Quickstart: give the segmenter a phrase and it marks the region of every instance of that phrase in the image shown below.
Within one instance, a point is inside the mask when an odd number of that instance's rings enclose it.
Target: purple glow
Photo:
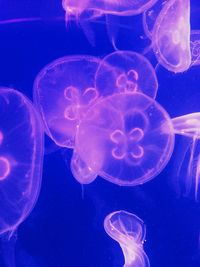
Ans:
[[[0,223],[0,234],[7,232],[13,233],[21,222],[25,219],[33,208],[37,199],[40,189],[42,174],[43,146],[43,129],[41,125],[39,117],[30,101],[20,93],[12,89],[6,88],[0,88],[0,141],[0,200],[1,204]]]
[[[132,1],[124,0],[120,1],[116,0],[99,0],[95,1],[89,0],[81,0],[83,1],[75,0],[62,0],[62,4],[64,9],[66,12],[66,19],[70,19],[70,16],[79,17],[82,13],[86,12],[90,12],[94,14],[99,14],[99,16],[105,14],[109,14],[121,16],[127,16],[136,15],[141,13],[148,9],[155,4],[158,0],[148,0]]]
[[[167,69],[176,73],[186,71],[190,67],[191,63],[190,36],[190,0],[170,0],[163,3],[161,7],[161,10],[158,15],[155,19],[154,11],[148,11],[144,16],[144,28],[147,35],[151,38],[152,42],[152,46],[156,56],[159,63]],[[153,26],[146,25],[148,22],[152,23],[151,20],[155,20],[153,25]],[[149,15],[150,19],[147,17]]]
[[[96,87],[100,90],[106,90],[110,92],[115,91],[120,92],[118,93],[128,92],[130,93],[141,92],[153,98],[157,97],[156,96],[158,87],[158,83],[155,71],[150,62],[143,56],[135,52],[129,51],[116,51],[106,56],[101,62],[97,71],[96,76]]]
[[[125,262],[123,267],[149,267],[150,265],[148,258],[143,248],[143,244],[145,240],[146,232],[146,228],[143,221],[135,215],[126,211],[120,210],[122,211],[116,211],[110,214],[105,218],[104,223],[104,228],[107,234],[113,239],[118,242],[123,252]]]
[[[94,173],[108,180],[113,183],[132,186],[144,183],[158,175],[165,166],[170,158],[173,150],[174,140],[174,132],[171,120],[165,110],[153,99],[139,93],[125,93],[121,94],[114,94],[99,101],[89,109],[86,115],[79,125],[76,138],[76,145],[75,149],[80,158],[81,163]],[[79,182],[88,184],[88,180],[84,181],[84,177],[79,176]]]
[[[79,56],[70,56],[58,59],[45,67],[43,69],[38,75],[35,81],[34,88],[35,102],[41,114],[46,129],[46,133],[52,138],[57,145],[64,147],[73,148],[74,146],[74,140],[79,122],[85,114],[87,110],[100,96],[99,91],[94,86],[95,74],[100,61],[101,60],[94,57],[81,55]]]

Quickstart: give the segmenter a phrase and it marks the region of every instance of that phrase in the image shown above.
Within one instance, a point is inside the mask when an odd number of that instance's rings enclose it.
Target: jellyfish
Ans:
[[[36,78],[34,85],[34,101],[41,115],[47,134],[58,146],[70,148],[74,148],[74,140],[79,122],[89,107],[95,103],[100,96],[99,92],[94,85],[95,74],[100,60],[94,57],[81,55],[79,56],[67,56],[56,60],[43,68]],[[105,90],[100,94],[106,93]]]
[[[116,17],[125,16],[130,16],[137,15],[142,13],[146,10],[152,7],[158,0],[149,0],[131,1],[123,0],[121,1],[103,0],[94,1],[90,0],[85,0],[81,1],[77,0],[62,0],[62,5],[65,12],[65,21],[67,26],[69,21],[74,21],[81,26],[86,36],[90,42],[94,45],[94,35],[93,31],[91,27],[91,22],[93,22],[100,18],[104,15],[106,16],[106,22],[109,36],[111,40],[115,38],[115,34],[116,28],[120,25],[116,25],[113,21],[116,22]]]
[[[0,198],[1,202],[0,221],[0,234],[4,241],[2,241],[4,247],[5,243],[13,237],[18,227],[30,213],[36,203],[40,191],[42,174],[43,152],[43,129],[40,118],[30,101],[21,93],[13,89],[0,87],[0,92]],[[5,255],[5,266],[14,266],[14,260],[10,258],[10,255]],[[7,253],[7,247],[5,253]]]
[[[124,258],[125,264],[124,262],[124,267],[149,267],[150,265],[149,260],[145,252],[144,253],[143,245],[145,241],[146,232],[146,228],[144,222],[138,217],[136,215],[123,210],[119,210],[121,211],[116,211],[111,213],[107,215],[104,221],[104,228],[107,234],[113,239],[118,242],[123,252]]]
[[[160,64],[170,71],[177,73],[186,71],[190,67],[191,63],[190,36],[190,0],[171,0],[162,2],[161,10],[155,20],[154,10],[147,11],[150,18],[151,19],[147,19],[147,14],[145,14],[144,23],[144,28],[146,33],[151,39],[153,49],[157,59]],[[149,23],[149,25],[146,24]]]
[[[120,16],[128,16],[140,14],[155,4],[158,0],[150,0],[134,1],[130,2],[126,0],[119,1],[105,0],[100,0],[96,1],[88,0],[81,1],[77,0],[63,0],[62,5],[66,13],[66,20],[70,20],[72,16],[73,17],[77,18],[78,17],[85,12],[92,13],[89,15],[101,16],[105,14],[110,14]]]
[[[134,93],[137,92],[141,92],[155,99],[157,93],[158,85],[157,77],[154,69],[150,62],[145,57],[138,53],[130,51],[116,51],[106,56],[101,62],[98,68],[95,81],[96,83],[96,87],[101,91],[105,89],[110,92],[114,90],[116,92],[122,93],[126,92],[130,92]]]
[[[74,176],[81,184],[92,182],[98,175],[107,180],[118,185],[133,186],[142,184],[152,179],[159,174],[166,165],[170,158],[174,147],[174,135],[173,126],[170,118],[166,111],[153,99],[141,93],[126,93],[112,94],[100,100],[90,108],[81,122],[78,128],[75,143],[75,156],[72,157],[71,169]]]

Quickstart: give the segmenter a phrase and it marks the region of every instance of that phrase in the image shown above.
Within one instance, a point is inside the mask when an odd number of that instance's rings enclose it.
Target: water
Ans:
[[[16,267],[28,266],[33,267],[100,267],[109,266],[118,267],[123,266],[123,255],[118,243],[113,241],[104,231],[103,224],[105,217],[110,213],[117,210],[126,210],[139,216],[144,222],[146,226],[146,240],[144,248],[152,267],[196,267],[200,266],[199,236],[200,224],[200,204],[194,200],[193,194],[184,196],[184,189],[185,171],[181,172],[181,178],[176,178],[181,159],[190,139],[177,136],[173,154],[167,166],[158,177],[141,186],[129,188],[118,186],[99,178],[89,185],[81,186],[73,177],[69,167],[72,154],[70,150],[58,149],[46,136],[46,154],[44,160],[43,178],[41,192],[39,199],[33,211],[18,229],[16,247]],[[18,89],[32,100],[32,89],[34,80],[39,71],[47,64],[56,59],[67,55],[86,54],[94,56],[104,56],[113,51],[103,23],[98,23],[92,26],[96,31],[96,46],[92,46],[88,41],[82,30],[72,23],[66,32],[64,14],[59,1],[45,2],[21,1],[19,7],[16,1],[10,1],[0,4],[2,19],[27,18],[35,17],[34,21],[23,22],[1,23],[0,63],[0,84]],[[159,86],[158,93],[156,99],[167,111],[172,118],[200,110],[199,100],[200,95],[199,90],[200,76],[198,67],[192,68],[185,73],[175,75],[159,66],[156,70]],[[137,52],[142,52],[149,40],[139,38],[143,35],[142,29],[141,16],[130,19],[136,26],[131,36],[128,28],[119,33],[121,37],[119,44],[120,49],[131,49]],[[192,17],[191,22],[193,29],[198,29],[198,11],[200,7],[198,1],[192,1]],[[148,53],[148,58],[156,67],[156,61],[153,53]]]

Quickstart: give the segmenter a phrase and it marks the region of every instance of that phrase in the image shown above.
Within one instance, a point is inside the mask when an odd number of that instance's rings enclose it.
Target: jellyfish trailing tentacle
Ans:
[[[197,113],[192,113],[178,117],[172,119],[173,127],[174,127],[174,131],[176,134],[184,136],[191,139],[189,149],[189,155],[185,185],[185,189],[186,195],[190,195],[193,191],[194,193],[195,199],[198,200],[198,192],[200,180],[199,166],[200,162],[200,153],[198,148],[200,137],[200,112],[195,112]],[[185,158],[187,154],[188,153],[185,153]],[[181,166],[183,163],[182,161]]]

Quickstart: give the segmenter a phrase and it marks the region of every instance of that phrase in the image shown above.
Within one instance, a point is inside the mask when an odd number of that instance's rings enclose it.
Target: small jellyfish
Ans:
[[[190,67],[191,61],[190,38],[190,0],[170,0],[163,3],[161,10],[155,20],[153,11],[148,11],[148,16],[153,17],[154,23],[152,23],[151,19],[147,20],[147,14],[145,14],[144,24],[144,28],[147,35],[151,38],[152,44],[153,49],[159,63],[163,66],[170,71],[177,73],[186,71]],[[147,21],[150,21],[150,25],[151,26],[147,25]]]
[[[100,97],[99,92],[94,86],[95,75],[100,59],[93,57],[80,55],[82,56],[69,56],[58,59],[43,68],[36,78],[34,85],[34,97],[36,105],[41,114],[46,130],[47,135],[59,146],[63,147],[74,148],[74,140],[78,125],[80,120],[84,115],[90,105],[94,104],[96,100]]]
[[[75,152],[78,156],[78,162],[81,162],[82,169],[78,168],[79,164],[72,166],[76,166],[75,172],[78,174],[78,181],[84,184],[92,181],[96,177],[94,173],[115,184],[122,185],[132,186],[144,183],[158,175],[165,166],[170,158],[173,150],[174,142],[174,134],[171,120],[165,110],[153,99],[141,93],[119,93],[107,97],[99,101],[89,109],[86,115],[79,125],[76,137],[75,148]],[[88,169],[85,176],[85,172],[81,175],[84,169]],[[77,173],[77,169],[81,171]]]
[[[44,134],[42,124],[39,116],[32,104],[26,97],[19,92],[13,89],[0,87],[0,196],[1,208],[0,212],[1,258],[4,262],[5,266],[15,266],[15,251],[16,233],[18,226],[22,223],[32,210],[37,200],[40,191],[42,175],[43,151],[43,136]]]
[[[154,69],[150,62],[145,57],[138,53],[130,51],[116,51],[106,56],[101,62],[97,70],[95,82],[96,82],[96,86],[100,91],[105,90],[109,91],[109,92],[113,91],[121,93],[128,92],[130,93],[141,92],[155,99],[157,93],[158,85],[157,77]]]
[[[33,106],[29,100],[19,92],[12,89],[0,87],[0,92],[0,198],[1,202],[0,221],[0,235],[7,232],[12,233],[16,230],[18,226],[28,215],[36,203],[40,189],[42,172],[43,152],[43,128],[39,117]]]
[[[118,242],[123,252],[125,262],[123,267],[149,267],[150,265],[149,260],[145,252],[144,253],[143,245],[145,241],[146,232],[146,228],[143,221],[140,218],[133,214],[123,210],[119,210],[121,211],[116,211],[110,214],[105,218],[104,223],[104,228],[107,234],[113,239]]]

